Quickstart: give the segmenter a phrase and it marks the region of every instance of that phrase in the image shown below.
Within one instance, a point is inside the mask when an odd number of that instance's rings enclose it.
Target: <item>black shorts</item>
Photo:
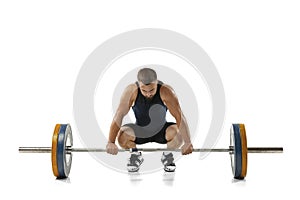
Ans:
[[[175,124],[177,123],[170,122],[166,122],[162,129],[157,133],[154,135],[142,127],[132,123],[123,125],[131,128],[135,131],[134,132],[136,138],[134,142],[137,144],[144,144],[150,142],[154,142],[162,144],[165,144],[169,141],[167,141],[165,136],[166,134],[166,129],[170,126]],[[147,136],[148,134],[148,138]]]

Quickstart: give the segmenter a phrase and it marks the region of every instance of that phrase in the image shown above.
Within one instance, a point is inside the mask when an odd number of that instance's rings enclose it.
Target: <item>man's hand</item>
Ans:
[[[192,143],[185,143],[181,148],[182,155],[186,155],[192,153],[193,149],[193,147]]]
[[[106,152],[113,155],[117,155],[118,153],[118,148],[116,144],[111,142],[108,142],[106,146]]]

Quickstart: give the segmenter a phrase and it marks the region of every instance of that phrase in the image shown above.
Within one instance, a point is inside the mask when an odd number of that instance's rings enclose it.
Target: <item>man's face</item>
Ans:
[[[143,96],[144,96],[148,99],[152,99],[155,94],[157,90],[157,81],[151,83],[147,85],[146,85],[141,82],[139,82],[140,89]]]

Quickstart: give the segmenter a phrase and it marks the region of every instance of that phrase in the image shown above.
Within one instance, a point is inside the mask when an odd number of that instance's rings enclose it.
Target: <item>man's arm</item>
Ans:
[[[171,87],[167,85],[163,85],[161,88],[161,97],[164,102],[172,115],[175,119],[180,133],[184,141],[184,144],[182,148],[182,152],[183,154],[187,154],[192,153],[193,147],[191,143],[190,137],[190,133],[188,125],[185,117],[182,112],[178,99],[174,91]]]
[[[124,91],[121,97],[119,105],[113,119],[112,123],[111,123],[109,135],[108,142],[106,149],[107,149],[107,153],[113,154],[117,154],[118,153],[118,149],[116,145],[114,144],[117,136],[122,124],[122,121],[125,115],[129,112],[130,108],[135,100],[136,86],[135,84],[132,84],[128,86],[127,87]]]

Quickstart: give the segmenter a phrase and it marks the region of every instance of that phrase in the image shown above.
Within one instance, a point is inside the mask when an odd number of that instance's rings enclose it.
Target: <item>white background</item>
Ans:
[[[53,1],[46,3],[39,1],[0,1],[0,82],[1,102],[0,106],[1,128],[0,146],[1,150],[1,199],[7,198],[38,199],[84,198],[101,199],[105,198],[124,199],[142,198],[143,199],[166,198],[181,199],[186,198],[217,199],[253,199],[258,198],[281,199],[293,196],[295,200],[300,196],[298,191],[299,185],[299,117],[300,109],[299,80],[300,26],[300,5],[295,1],[164,1],[92,1]],[[162,28],[172,30],[183,34],[195,41],[206,51],[216,65],[224,84],[226,96],[226,119],[222,135],[216,147],[228,147],[228,131],[232,122],[242,122],[246,124],[248,136],[248,146],[284,146],[284,154],[266,155],[249,155],[248,174],[245,181],[236,181],[232,179],[229,156],[225,154],[210,154],[205,160],[199,160],[197,153],[178,160],[175,176],[169,176],[160,171],[152,174],[132,176],[116,172],[103,166],[87,154],[75,154],[70,177],[64,181],[55,180],[51,171],[50,155],[18,154],[18,146],[50,146],[53,128],[56,123],[73,123],[73,91],[76,78],[82,64],[90,53],[104,41],[120,33],[139,28]],[[73,131],[75,146],[82,146],[74,126]],[[195,141],[193,146],[199,146],[203,142]]]

